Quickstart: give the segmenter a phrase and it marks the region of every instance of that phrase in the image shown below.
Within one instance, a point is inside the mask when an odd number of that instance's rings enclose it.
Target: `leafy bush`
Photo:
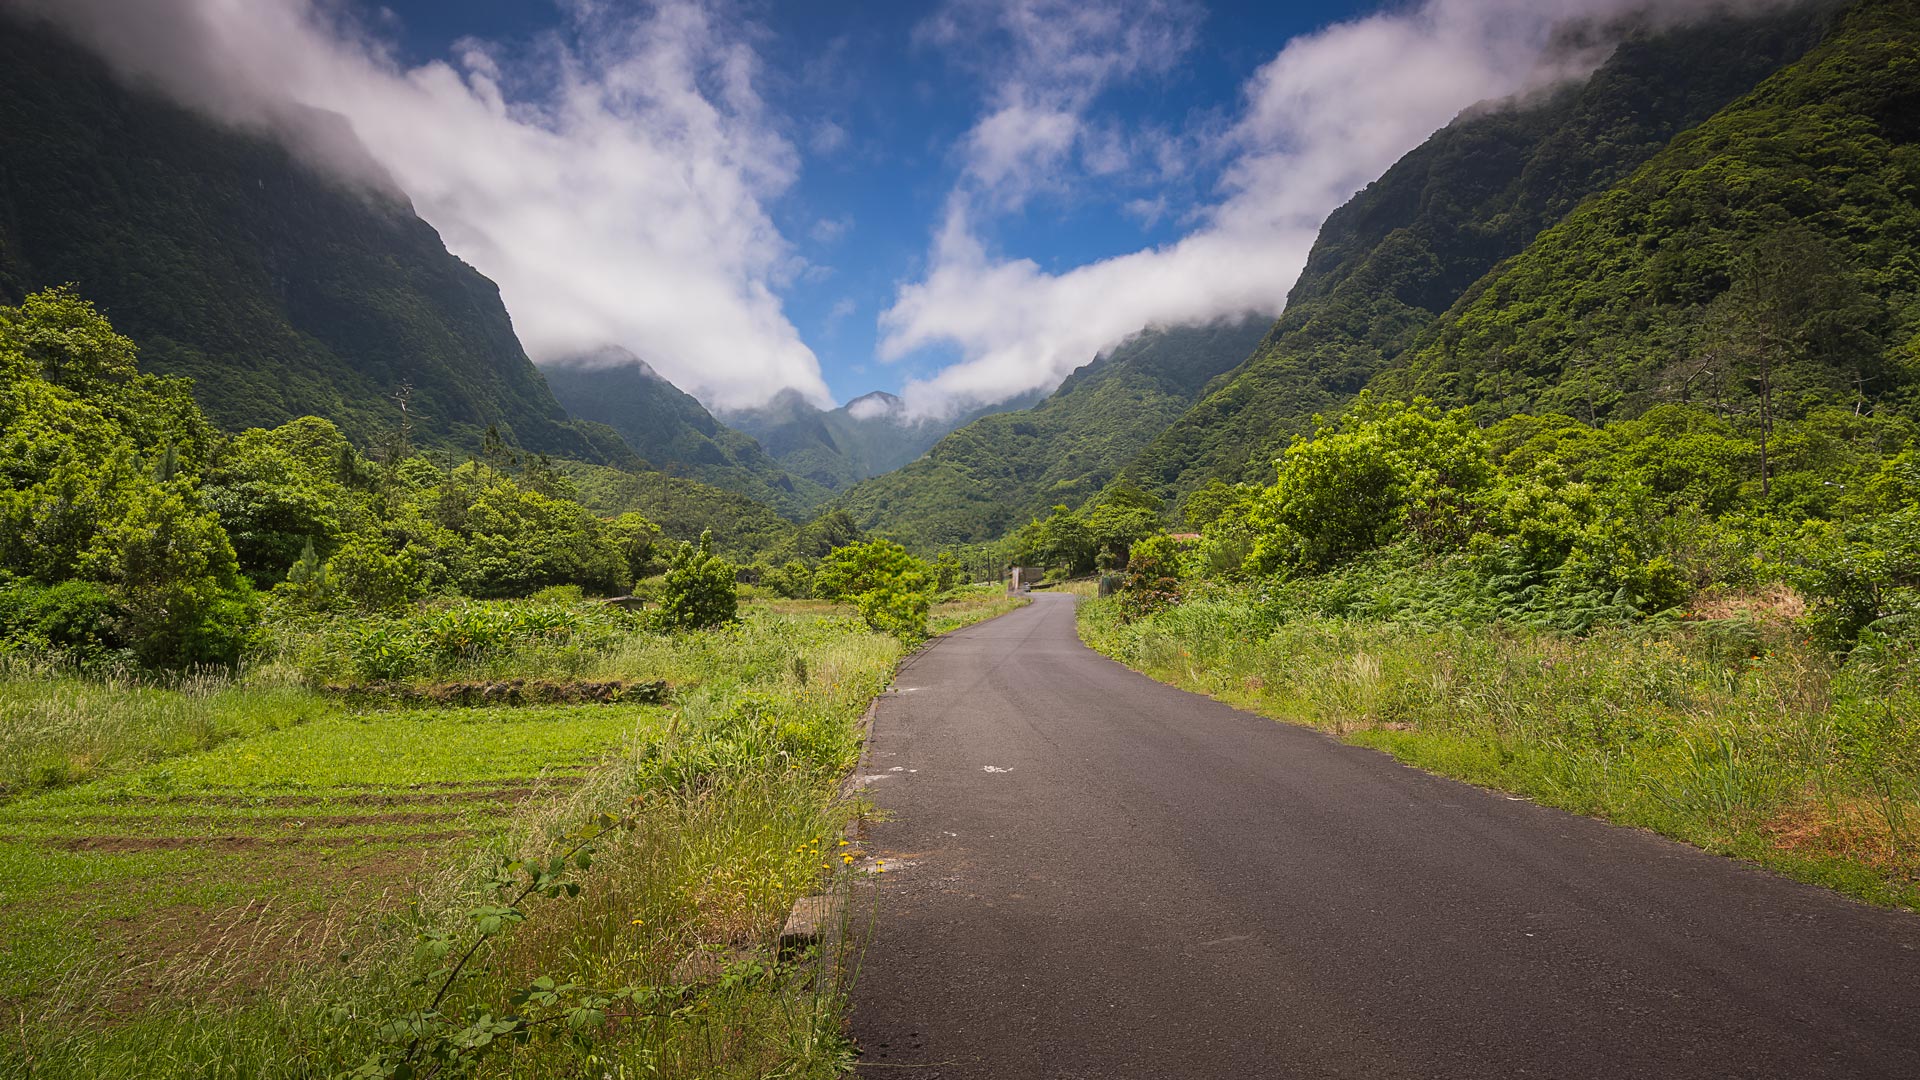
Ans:
[[[1445,414],[1428,402],[1377,401],[1364,394],[1336,425],[1324,426],[1311,439],[1297,440],[1280,460],[1278,478],[1256,504],[1250,517],[1260,535],[1250,556],[1261,572],[1289,569],[1323,570],[1388,542],[1405,531],[1437,545],[1465,539],[1466,498],[1486,485],[1494,473],[1487,445],[1463,410]]]
[[[1829,646],[1845,648],[1869,629],[1879,636],[1920,636],[1920,507],[1912,506],[1895,513],[1869,518],[1848,527],[1832,524],[1812,525],[1804,531],[1799,546],[1803,564],[1790,569],[1789,576],[1813,604],[1808,620],[1810,628]]]
[[[684,544],[674,551],[663,585],[660,616],[663,627],[674,630],[700,629],[733,622],[737,613],[736,566],[713,552],[711,533],[703,533],[697,544]]]
[[[0,571],[45,586],[79,580],[96,584],[111,599],[113,634],[132,648],[142,663],[160,666],[234,662],[246,645],[253,608],[250,590],[239,576],[234,551],[217,518],[200,499],[199,480],[212,436],[184,381],[140,374],[134,366],[132,344],[68,289],[37,293],[19,308],[0,308],[0,475]]]
[[[421,571],[412,550],[389,553],[385,539],[377,535],[357,534],[348,539],[326,564],[326,578],[342,597],[362,611],[374,612],[393,611],[407,606],[423,594]]]
[[[120,647],[124,643],[115,632],[117,608],[112,597],[97,583],[71,580],[48,586],[19,581],[0,588],[0,648],[55,649],[83,658]]]
[[[900,545],[888,540],[874,540],[835,549],[816,571],[813,581],[814,594],[821,599],[852,601],[869,627],[905,640],[917,640],[927,635],[927,616],[931,606],[931,569]]]
[[[1123,610],[1133,617],[1142,616],[1179,602],[1181,595],[1179,564],[1180,553],[1174,541],[1167,536],[1156,536],[1141,541],[1133,546],[1127,573],[1121,590]]]

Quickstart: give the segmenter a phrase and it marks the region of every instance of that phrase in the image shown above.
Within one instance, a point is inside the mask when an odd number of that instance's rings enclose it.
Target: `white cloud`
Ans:
[[[783,313],[774,289],[805,267],[773,225],[764,205],[794,182],[799,153],[779,132],[756,91],[758,58],[724,17],[691,0],[666,0],[634,10],[593,0],[570,0],[567,27],[520,53],[463,41],[451,61],[404,69],[376,36],[344,18],[328,0],[4,0],[63,24],[127,73],[227,122],[289,135],[300,151],[372,183],[384,172],[458,253],[497,282],[528,352],[547,362],[617,344],[645,358],[671,380],[721,408],[752,405],[789,386],[822,403],[829,400],[817,361]],[[364,149],[314,143],[315,125],[291,105],[340,113]]]
[[[967,134],[962,147],[965,180],[960,197],[999,209],[1019,208],[1033,192],[1057,187],[1073,165],[1097,175],[1119,172],[1132,160],[1127,141],[1113,130],[1089,128],[1084,114],[1106,89],[1127,79],[1169,72],[1192,47],[1200,11],[1190,0],[954,0],[916,28],[920,41],[944,48],[963,65],[978,69],[989,83],[988,111]]]
[[[1574,17],[1606,19],[1646,8],[1646,0],[1425,0],[1295,37],[1247,82],[1241,114],[1213,147],[1228,158],[1217,192],[1179,241],[1052,273],[1031,259],[990,254],[983,219],[1009,202],[979,197],[981,184],[1017,171],[984,169],[977,154],[951,194],[922,279],[902,285],[881,319],[881,358],[893,361],[927,347],[956,346],[964,358],[903,391],[914,413],[939,412],[1054,385],[1075,367],[1146,325],[1196,323],[1279,311],[1325,216],[1469,105],[1584,72],[1601,58],[1588,54],[1570,69],[1545,66],[1553,29]],[[986,125],[1005,113],[1009,86],[1027,86],[1018,63],[1012,78],[988,88]],[[1670,0],[1661,10],[1677,17],[1719,5],[1712,0]],[[1068,49],[1084,35],[1065,17],[1061,33],[1034,32]],[[1140,198],[1127,210],[1150,222],[1163,211],[1158,199]],[[1126,64],[1103,64],[1097,47],[1090,67],[1114,77],[1131,71]],[[1161,138],[1153,154],[1170,172],[1172,139]],[[1033,6],[1008,0],[1024,20]],[[940,24],[958,35],[959,19]]]
[[[843,126],[831,120],[824,120],[815,126],[809,139],[809,146],[816,156],[829,156],[846,147],[850,140],[849,134]]]
[[[846,407],[848,415],[854,419],[865,421],[886,417],[899,421],[903,419],[899,400],[889,395],[875,393],[861,396],[848,403]]]
[[[844,237],[853,227],[854,221],[851,215],[843,215],[837,218],[824,218],[817,221],[809,230],[809,236],[817,243],[824,245],[832,245]]]
[[[855,314],[858,309],[857,301],[850,297],[842,297],[831,306],[823,320],[823,329],[826,334],[831,335],[835,333],[843,321]]]
[[[1168,201],[1166,196],[1162,195],[1151,199],[1137,198],[1126,203],[1123,209],[1131,216],[1139,220],[1145,228],[1152,228],[1168,211]]]

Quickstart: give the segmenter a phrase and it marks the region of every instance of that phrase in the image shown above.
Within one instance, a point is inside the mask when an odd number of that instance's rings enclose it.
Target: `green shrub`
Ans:
[[[92,582],[68,581],[49,586],[19,580],[0,589],[0,646],[33,650],[55,649],[83,658],[121,647],[124,643],[115,632],[117,610],[115,602],[103,587]]]
[[[927,636],[927,622],[932,602],[926,591],[882,587],[859,595],[855,600],[856,606],[867,626],[877,631],[890,634],[904,641],[917,641]]]
[[[419,598],[423,591],[419,563],[411,549],[390,554],[383,536],[357,534],[348,538],[327,563],[326,575],[334,589],[351,604],[364,611],[377,612],[397,610]]]
[[[663,584],[660,617],[663,626],[672,630],[689,630],[717,626],[734,621],[737,614],[736,566],[712,551],[711,532],[703,532],[697,544],[683,544],[674,552]]]
[[[1122,608],[1130,617],[1139,617],[1177,603],[1182,598],[1178,567],[1181,554],[1175,541],[1163,535],[1148,538],[1133,545],[1130,560],[1121,590]]]
[[[1912,635],[1920,628],[1913,625],[1920,614],[1920,507],[1910,507],[1898,512],[1872,517],[1848,526],[1832,524],[1808,525],[1796,546],[1802,562],[1787,572],[1794,583],[1813,604],[1807,620],[1810,629],[1830,647],[1845,649],[1870,629],[1882,638]]]
[[[1284,569],[1323,570],[1410,532],[1430,544],[1455,544],[1465,537],[1466,498],[1490,482],[1493,472],[1487,443],[1463,410],[1445,413],[1425,400],[1408,403],[1375,400],[1365,394],[1335,425],[1323,425],[1312,439],[1297,440],[1281,458],[1277,480],[1258,501],[1250,517],[1263,534],[1252,557],[1263,574]]]
[[[874,540],[833,549],[813,576],[814,594],[822,599],[852,601],[869,627],[911,642],[927,636],[927,616],[931,606],[931,574],[927,564],[911,555],[899,544],[885,540]]]

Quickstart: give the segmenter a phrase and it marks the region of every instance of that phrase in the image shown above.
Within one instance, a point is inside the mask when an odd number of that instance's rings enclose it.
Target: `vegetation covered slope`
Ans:
[[[898,469],[918,458],[946,434],[985,415],[1029,407],[1045,397],[1038,393],[950,417],[909,419],[900,398],[882,391],[871,392],[832,410],[820,410],[793,391],[784,391],[763,407],[727,414],[727,422],[758,439],[765,451],[796,477],[837,491],[847,489],[862,480]]]
[[[1704,120],[1817,41],[1832,5],[1816,3],[1754,19],[1728,19],[1627,38],[1587,81],[1523,103],[1473,110],[1443,129],[1328,218],[1283,316],[1252,356],[1154,441],[1124,473],[1129,482],[1174,496],[1209,481],[1264,477],[1289,438],[1307,428],[1312,413],[1339,405],[1406,349],[1430,322],[1499,261],[1520,252],[1543,229],[1559,221],[1580,201],[1627,176],[1680,132]]]
[[[217,127],[197,115],[117,83],[100,62],[46,28],[0,11],[0,301],[16,301],[39,287],[73,281],[140,346],[144,367],[195,378],[195,393],[213,421],[227,430],[276,425],[309,413],[328,417],[362,441],[391,426],[397,414],[391,395],[410,383],[416,439],[478,447],[488,426],[528,449],[595,460],[627,458],[617,439],[571,425],[522,350],[494,284],[446,251],[438,235],[396,197],[348,189],[306,168],[273,142]]]
[[[901,470],[863,482],[840,501],[862,528],[885,533],[921,548],[996,539],[1057,503],[1078,504],[1101,490],[1134,455],[1186,409],[1210,379],[1243,360],[1263,332],[1265,320],[1251,319],[1230,324],[1147,330],[1075,372],[1052,395],[1032,409],[986,416],[946,436],[924,457]]]
[[[544,373],[556,397],[572,416],[609,426],[654,468],[743,494],[798,519],[831,495],[816,483],[791,477],[754,439],[719,422],[697,401],[626,350],[614,349],[576,364],[548,366]]]
[[[1846,12],[1824,44],[1673,144],[1626,181],[1588,204],[1474,288],[1380,384],[1386,390],[1427,394],[1495,417],[1519,411],[1557,411],[1593,422],[1634,415],[1664,400],[1709,405],[1720,415],[1749,415],[1764,427],[1823,402],[1860,408],[1879,400],[1910,405],[1920,357],[1920,144],[1920,11],[1905,3],[1870,2]]]
[[[611,517],[635,511],[657,524],[666,538],[682,541],[696,540],[704,532],[711,532],[717,550],[744,563],[788,544],[798,527],[769,507],[732,490],[661,472],[637,472],[564,460],[555,465],[571,482],[581,503],[599,515]]]

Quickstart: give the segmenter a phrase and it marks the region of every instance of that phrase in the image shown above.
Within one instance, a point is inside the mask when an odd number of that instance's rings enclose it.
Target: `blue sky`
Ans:
[[[1467,106],[1581,75],[1599,56],[1547,59],[1552,30],[1567,18],[1606,19],[1644,6],[1645,0],[1394,0],[1390,3],[1233,4],[1200,0],[939,0],[923,4],[812,0],[386,0],[0,0],[41,10],[126,72],[223,122],[270,133],[345,180],[403,193],[456,254],[496,281],[527,352],[541,365],[620,363],[636,356],[717,410],[749,407],[789,388],[824,406],[879,388],[902,394],[914,414],[940,413],[1045,389],[1140,328],[1278,313],[1325,216]],[[361,147],[313,141],[313,125],[287,122],[309,108],[343,116]],[[1676,18],[1729,0],[1662,0],[1660,11]]]
[[[801,0],[753,6],[748,13],[789,133],[806,157],[797,183],[769,207],[776,223],[817,269],[780,290],[787,314],[817,355],[830,390],[840,402],[876,388],[897,391],[910,376],[926,376],[955,355],[951,349],[927,349],[894,365],[876,362],[877,316],[890,305],[896,286],[924,271],[934,228],[963,164],[955,149],[982,112],[983,86],[978,71],[916,33],[938,6],[849,0]],[[1229,123],[1247,78],[1293,37],[1348,18],[1373,5],[1325,0],[1318,2],[1196,5],[1190,12],[1197,39],[1175,67],[1102,95],[1100,116],[1127,128],[1157,125],[1172,129]],[[1209,197],[1216,164],[1172,184],[1150,184],[1123,176],[1098,178],[1036,200],[992,222],[991,246],[1056,271],[1178,239],[1185,215]],[[567,27],[559,7],[543,0],[399,0],[388,5],[397,18],[387,24],[408,63],[420,64],[447,56],[464,37],[510,44]],[[1135,200],[1166,201],[1156,215],[1126,209]]]

